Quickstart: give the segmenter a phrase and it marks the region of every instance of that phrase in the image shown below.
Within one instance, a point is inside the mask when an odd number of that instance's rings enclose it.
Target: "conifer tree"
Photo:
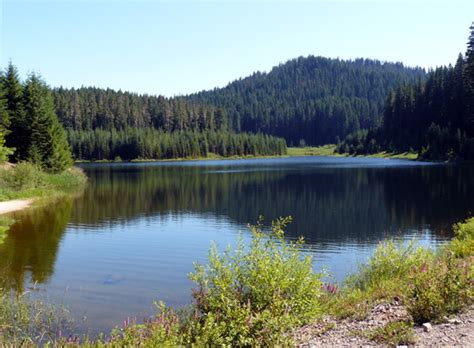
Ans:
[[[474,137],[474,21],[470,27],[470,33],[466,55],[465,72],[464,76],[465,82],[465,90],[467,111],[467,115],[466,119],[467,121],[466,130],[469,136]]]
[[[22,102],[23,94],[23,88],[18,76],[18,72],[15,66],[10,62],[2,79],[4,96],[6,99],[6,108],[8,115],[9,128],[10,132],[6,134],[6,146],[16,149],[13,156],[14,161],[26,159],[27,155],[29,134],[29,126],[26,119]]]
[[[0,132],[0,164],[4,163],[8,158],[8,156],[12,154],[13,152],[10,148],[6,147],[5,144],[4,136],[2,132]]]
[[[0,133],[2,133],[2,138],[4,141],[4,135],[8,133],[8,129],[10,125],[9,116],[7,110],[7,100],[5,94],[3,82],[3,73],[2,75],[0,71]]]
[[[27,159],[39,165],[46,170],[53,172],[59,172],[64,170],[72,165],[72,161],[70,149],[63,130],[54,111],[54,103],[50,91],[43,81],[33,73],[28,79],[25,85],[24,96],[24,104],[25,110],[31,125],[30,138]]]

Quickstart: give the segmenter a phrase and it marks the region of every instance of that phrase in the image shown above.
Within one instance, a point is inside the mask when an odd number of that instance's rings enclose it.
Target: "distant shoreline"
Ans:
[[[288,147],[287,154],[281,155],[241,156],[234,156],[224,157],[211,153],[206,157],[192,157],[178,158],[156,159],[143,159],[121,160],[76,160],[74,164],[87,163],[125,163],[160,162],[196,161],[217,160],[230,160],[253,159],[278,158],[315,156],[328,157],[358,157],[377,158],[394,159],[415,160],[419,160],[416,153],[409,152],[403,153],[393,153],[383,152],[367,155],[356,155],[356,156],[344,153],[342,154],[335,152],[337,145],[331,144],[313,147]]]

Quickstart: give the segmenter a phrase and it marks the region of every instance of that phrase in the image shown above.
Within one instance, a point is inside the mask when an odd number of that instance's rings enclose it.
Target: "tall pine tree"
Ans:
[[[50,91],[44,82],[36,75],[32,73],[26,82],[24,92],[24,107],[31,126],[30,136],[27,159],[39,165],[46,170],[53,172],[59,172],[64,170],[72,165],[72,159],[70,149],[66,139],[65,133],[61,126],[55,113],[53,99]]]
[[[7,110],[7,100],[5,95],[5,91],[3,81],[3,75],[0,71],[0,132],[3,136],[8,133],[8,129],[10,125],[9,116]]]
[[[466,131],[470,137],[474,137],[474,21],[470,27],[470,33],[466,55],[465,70],[464,76],[465,86],[467,112],[466,117]]]
[[[15,66],[10,62],[6,70],[5,75],[1,77],[3,88],[3,92],[6,99],[6,108],[10,132],[6,134],[6,146],[16,149],[13,156],[13,161],[24,160],[27,158],[29,131],[29,126],[25,116],[23,105],[23,88],[18,76],[18,72]]]

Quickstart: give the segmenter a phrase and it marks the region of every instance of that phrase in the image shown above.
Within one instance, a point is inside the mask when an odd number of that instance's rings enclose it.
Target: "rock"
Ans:
[[[426,323],[422,324],[422,325],[425,332],[430,332],[432,329],[432,327],[430,323]]]
[[[454,319],[450,319],[447,321],[451,324],[455,324],[456,325],[462,324],[462,321],[457,318],[452,318]]]

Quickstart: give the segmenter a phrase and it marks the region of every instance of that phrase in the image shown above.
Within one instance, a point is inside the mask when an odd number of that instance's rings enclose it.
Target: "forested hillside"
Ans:
[[[139,128],[153,128],[167,132],[184,131],[213,131],[230,130],[236,132],[261,133],[283,137],[291,144],[298,145],[302,139],[309,144],[321,144],[335,142],[337,137],[341,138],[360,129],[369,129],[380,122],[385,98],[390,90],[404,83],[416,81],[425,77],[424,70],[417,68],[406,68],[400,63],[383,63],[378,61],[361,59],[350,61],[309,56],[311,57],[295,59],[274,68],[268,73],[256,73],[246,78],[234,81],[226,87],[182,97],[166,98],[95,88],[66,89],[58,88],[53,91],[58,116],[66,128],[75,131],[99,129],[108,130],[123,130],[128,127]]]
[[[429,72],[426,82],[419,82],[400,86],[388,96],[385,106],[382,125],[369,131],[363,131],[350,135],[339,146],[339,151],[362,154],[377,152],[383,150],[393,152],[416,151],[425,159],[451,159],[455,158],[474,159],[474,25],[472,25],[466,55],[460,54],[454,66],[441,67]]]
[[[380,124],[385,99],[390,90],[406,83],[425,79],[424,69],[404,67],[402,63],[384,63],[376,60],[360,59],[350,61],[310,56],[306,58],[301,57],[275,67],[268,73],[256,73],[246,78],[234,81],[224,88],[205,91],[188,96],[187,100],[222,108],[226,111],[229,125],[237,131],[258,132],[284,137],[290,145],[299,145],[302,138],[306,144],[316,145],[336,142],[338,136],[341,140],[347,135],[361,129],[368,129]]]

